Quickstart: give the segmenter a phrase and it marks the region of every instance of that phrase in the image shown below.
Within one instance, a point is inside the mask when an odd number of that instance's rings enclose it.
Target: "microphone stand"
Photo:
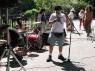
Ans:
[[[71,36],[74,30],[72,31],[72,28],[74,28],[76,32],[77,30],[77,32],[80,37],[80,34],[74,25],[73,21],[71,21],[73,20],[69,18],[67,14],[65,14],[68,19],[69,22],[71,26],[70,35],[70,39],[69,50],[67,62],[71,62],[70,59],[71,47],[71,39],[72,37]]]

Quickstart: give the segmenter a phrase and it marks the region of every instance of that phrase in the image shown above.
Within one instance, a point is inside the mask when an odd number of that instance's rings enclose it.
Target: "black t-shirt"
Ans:
[[[46,22],[46,18],[45,14],[42,14],[41,17],[41,21]]]
[[[14,29],[9,29],[10,34],[11,42],[15,42],[14,43],[18,42],[19,38],[20,40],[21,35]]]
[[[20,33],[19,33],[14,29],[9,28],[8,31],[9,31],[10,35],[11,43],[16,44],[17,44],[19,40],[21,37]],[[8,37],[8,35],[7,37],[8,32],[6,33],[5,34],[5,38]]]

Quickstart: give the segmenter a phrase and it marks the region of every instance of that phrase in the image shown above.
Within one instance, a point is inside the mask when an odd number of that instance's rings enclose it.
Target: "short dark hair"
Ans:
[[[45,12],[45,9],[44,8],[40,10],[40,13]]]
[[[55,6],[54,8],[55,12],[57,10],[62,10],[62,7],[60,6]]]

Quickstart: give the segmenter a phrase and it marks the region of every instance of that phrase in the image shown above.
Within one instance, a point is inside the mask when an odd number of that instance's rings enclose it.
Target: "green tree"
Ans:
[[[44,8],[48,11],[52,11],[52,8],[56,5],[63,5],[61,6],[69,5],[70,1],[69,3],[69,0],[34,0],[35,4],[36,4],[36,8],[37,8],[39,9]]]

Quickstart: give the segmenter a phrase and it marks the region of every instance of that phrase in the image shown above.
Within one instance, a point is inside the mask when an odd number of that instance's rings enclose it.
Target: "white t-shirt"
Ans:
[[[79,12],[79,18],[83,19],[84,17],[84,13]]]
[[[68,15],[68,16],[70,19],[74,19],[74,13],[71,11]]]
[[[60,22],[58,21],[52,24],[51,32],[55,32],[59,33],[63,32],[64,27],[64,23],[66,19],[65,16],[65,14],[63,13],[61,13],[57,16],[60,18]],[[49,19],[49,23],[50,22],[54,20],[57,19],[56,13],[52,13]]]

